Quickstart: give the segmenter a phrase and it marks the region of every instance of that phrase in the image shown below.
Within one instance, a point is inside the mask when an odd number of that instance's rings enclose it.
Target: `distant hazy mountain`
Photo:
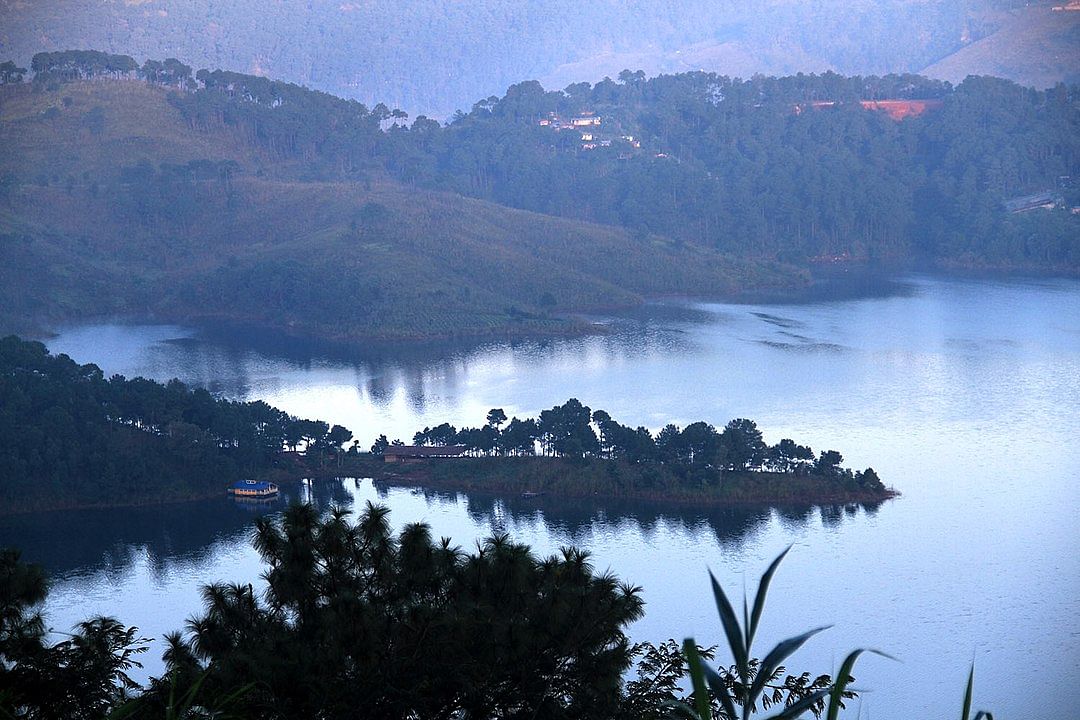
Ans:
[[[1020,0],[649,0],[589,0],[475,0],[466,3],[437,0],[312,0],[297,3],[278,0],[0,0],[0,57],[26,63],[35,52],[83,47],[133,55],[139,60],[175,56],[201,67],[222,68],[285,79],[370,103],[381,101],[417,113],[443,117],[524,78],[541,78],[549,88],[616,74],[623,68],[642,69],[650,74],[701,68],[734,76],[832,69],[847,74],[914,72],[932,66],[943,75],[1000,72],[1015,80],[1046,85],[1076,73],[1077,34],[1057,27],[1080,13],[1059,12],[1047,22],[1003,41],[1017,61],[1003,66],[998,37],[1026,7]],[[1051,32],[1059,41],[1043,43],[1041,32]],[[949,57],[968,46],[974,50],[953,61]],[[984,40],[993,40],[989,51],[977,50]],[[1073,52],[1053,54],[1060,43]]]

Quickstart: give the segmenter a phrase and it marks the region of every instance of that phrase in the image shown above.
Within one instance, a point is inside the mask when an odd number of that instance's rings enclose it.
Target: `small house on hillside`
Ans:
[[[582,127],[597,126],[601,125],[601,117],[591,112],[584,112],[572,119],[571,124],[575,127]]]
[[[468,447],[460,445],[439,446],[392,445],[384,450],[383,455],[385,463],[404,463],[417,462],[428,459],[457,458],[464,456]]]

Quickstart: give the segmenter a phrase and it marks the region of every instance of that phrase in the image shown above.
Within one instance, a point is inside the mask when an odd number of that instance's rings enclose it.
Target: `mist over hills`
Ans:
[[[1078,13],[1049,12],[1049,2],[1029,4],[1018,0],[754,0],[661,2],[494,0],[454,4],[433,0],[401,0],[394,3],[323,0],[301,3],[256,0],[217,3],[212,0],[51,0],[47,2],[0,1],[0,55],[26,63],[35,52],[84,47],[132,55],[138,60],[174,56],[200,67],[219,68],[295,82],[343,96],[443,118],[522,79],[539,78],[548,89],[615,75],[624,68],[650,73],[707,70],[734,77],[833,70],[842,74],[886,74],[937,69],[929,74],[957,81],[967,74],[993,74],[1040,87],[1077,79]],[[949,65],[949,56],[996,36],[994,53],[970,53]],[[1024,32],[1009,32],[1016,23],[1024,24],[1034,11],[1043,19]]]

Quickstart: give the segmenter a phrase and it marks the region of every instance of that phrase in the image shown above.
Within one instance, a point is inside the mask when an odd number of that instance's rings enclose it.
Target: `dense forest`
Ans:
[[[6,511],[174,500],[223,493],[227,483],[279,466],[285,449],[309,448],[313,457],[339,452],[352,436],[345,428],[319,421],[299,420],[262,402],[236,402],[216,398],[205,390],[190,388],[176,379],[165,385],[141,378],[105,377],[97,365],[80,365],[65,355],[51,356],[43,345],[10,336],[0,340],[0,430],[7,439],[0,453],[0,504]]]
[[[195,129],[233,128],[274,155],[304,158],[308,172],[324,179],[355,178],[381,171],[408,185],[455,192],[545,214],[623,226],[644,237],[655,234],[747,256],[803,260],[819,257],[898,261],[914,258],[946,264],[1070,268],[1080,267],[1079,220],[1067,211],[1008,214],[1003,203],[1020,196],[1045,192],[1076,204],[1080,171],[1080,93],[1075,86],[1036,91],[993,78],[971,78],[957,86],[916,76],[848,77],[831,74],[741,80],[700,72],[646,79],[640,72],[550,92],[531,80],[510,87],[504,96],[485,99],[444,127],[422,115],[408,124],[408,114],[381,104],[371,108],[289,84],[222,71],[198,71],[174,60],[137,65],[125,56],[79,57],[77,52],[36,55],[34,84],[43,87],[75,78],[136,73],[154,83],[197,90],[173,94],[171,100]],[[182,213],[185,188],[235,172],[217,167],[163,167],[159,172],[128,168],[121,181],[141,194],[131,200],[142,214],[164,210]],[[900,121],[859,101],[935,100],[923,114]],[[588,116],[597,124],[573,125]]]
[[[547,93],[536,81],[513,85],[503,97],[484,100],[443,128],[421,116],[407,128],[382,105],[364,115],[362,108],[309,93],[315,125],[299,120],[294,87],[222,73],[204,75],[205,89],[173,99],[195,127],[240,126],[271,150],[319,157],[346,171],[374,162],[404,184],[447,190],[537,212],[623,226],[645,237],[656,234],[748,256],[801,260],[823,257],[886,261],[920,260],[945,264],[1074,268],[1080,265],[1080,246],[1075,242],[1080,222],[1065,209],[1035,214],[1009,214],[1002,204],[1011,198],[1039,192],[1078,197],[1073,178],[1080,175],[1080,114],[1076,87],[1039,92],[993,78],[972,78],[956,87],[914,76],[846,77],[831,74],[739,81],[707,72],[650,79],[628,71],[619,78]],[[858,102],[889,99],[940,101],[922,115],[899,122]],[[598,124],[563,127],[590,112]],[[389,131],[371,140],[373,131],[389,124]]]
[[[689,0],[678,2],[529,2],[494,0],[449,4],[432,0],[404,0],[393,4],[354,2],[286,3],[264,0],[222,3],[211,0],[145,0],[105,3],[88,0],[53,0],[49,2],[0,2],[0,49],[25,65],[34,53],[88,46],[143,59],[169,54],[194,64],[284,79],[373,104],[381,102],[442,118],[523,78],[539,78],[558,86],[615,75],[624,67],[641,68],[652,74],[704,69],[738,77],[829,70],[851,74],[917,72],[961,50],[974,47],[1031,14],[1042,12],[1051,28],[970,67],[964,74],[988,74],[999,68],[1011,78],[1043,88],[1059,80],[1076,81],[1075,54],[1069,54],[1070,13],[1051,13],[1048,7],[1059,0],[1032,3],[1021,0],[859,0],[716,2]]]
[[[15,63],[4,65],[0,130],[7,152],[0,160],[0,231],[5,273],[36,278],[28,289],[5,299],[8,314],[49,319],[140,312],[182,321],[218,319],[347,341],[370,336],[412,338],[436,335],[581,331],[565,321],[567,313],[634,304],[655,295],[718,297],[803,290],[822,267],[921,266],[1076,273],[1080,265],[1080,189],[1080,109],[1075,85],[1036,91],[1000,79],[973,77],[956,86],[911,75],[845,77],[832,73],[738,80],[701,71],[646,79],[641,71],[549,92],[532,80],[480,102],[445,125],[379,103],[373,107],[263,77],[192,68],[176,59],[145,62],[88,50],[35,55],[27,74]]]
[[[535,82],[513,86],[502,99],[480,104],[447,127],[430,176],[403,179],[432,183],[531,210],[623,225],[643,234],[654,233],[713,246],[742,255],[795,259],[833,257],[886,261],[914,259],[943,264],[1077,268],[1080,263],[1080,219],[1063,207],[1051,212],[1012,214],[1002,211],[1005,200],[1039,191],[1078,200],[1073,178],[1080,176],[1080,113],[1077,87],[1038,92],[993,78],[971,78],[956,87],[918,77],[848,78],[832,74],[740,81],[701,72],[646,80],[629,72],[620,79],[548,94]],[[603,119],[592,136],[611,140],[608,148],[537,124],[548,113],[570,118],[592,111]],[[888,99],[939,99],[941,106],[899,122],[858,102]]]

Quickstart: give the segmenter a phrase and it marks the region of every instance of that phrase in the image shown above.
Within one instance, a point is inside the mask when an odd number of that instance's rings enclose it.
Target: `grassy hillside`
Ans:
[[[360,182],[303,181],[305,158],[278,156],[234,129],[194,130],[167,100],[167,90],[142,83],[105,80],[68,84],[53,92],[30,92],[28,87],[0,88],[0,175],[0,327],[22,331],[28,324],[107,316],[172,320],[217,320],[258,325],[343,342],[369,337],[406,338],[464,334],[570,332],[577,328],[567,316],[583,310],[636,304],[647,294],[731,295],[746,287],[793,287],[807,282],[804,275],[777,265],[737,262],[705,248],[604,226],[521,211],[445,193],[416,190],[370,174]]]
[[[1080,10],[1054,11],[1050,5],[1034,5],[995,14],[995,31],[955,52],[924,69],[923,74],[957,83],[969,75],[993,75],[1040,88],[1049,87],[1059,82],[1075,83],[1080,81]],[[1064,6],[1064,0],[1053,4]]]

